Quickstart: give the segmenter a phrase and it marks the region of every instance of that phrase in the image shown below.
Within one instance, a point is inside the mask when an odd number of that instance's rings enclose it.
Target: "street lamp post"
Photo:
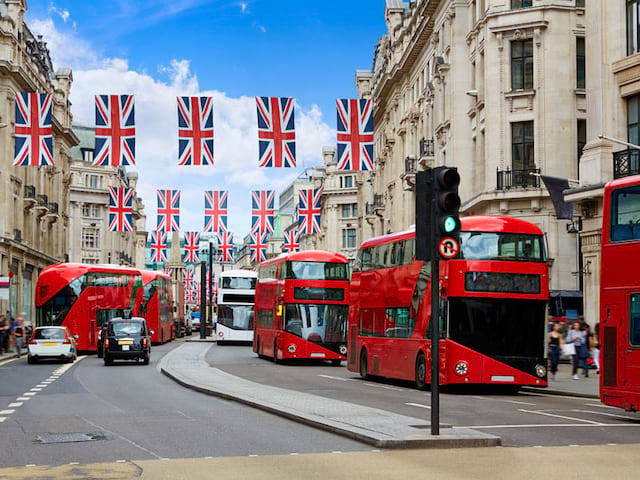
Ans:
[[[201,287],[200,298],[200,317],[201,315],[200,324],[200,339],[206,339],[206,292],[202,292],[202,288],[206,288],[206,262],[203,260],[201,263],[201,279],[200,283]]]
[[[213,293],[212,289],[213,277],[213,268],[212,270],[213,262],[213,240],[211,237],[209,240],[209,279],[207,287],[208,287],[209,307],[209,313],[208,317],[210,322],[211,322],[213,335],[215,335],[215,329],[213,323]]]

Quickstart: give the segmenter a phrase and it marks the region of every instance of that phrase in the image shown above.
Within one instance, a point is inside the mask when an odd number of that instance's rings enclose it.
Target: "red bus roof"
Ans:
[[[163,272],[158,271],[142,270],[141,272],[142,276],[143,284],[146,285],[153,280],[160,277],[168,279],[170,278],[169,275],[168,275]]]
[[[467,231],[509,233],[514,233],[538,235],[543,235],[542,230],[534,224],[527,221],[511,217],[495,215],[479,215],[473,216],[461,217],[461,231]],[[411,229],[400,232],[385,235],[369,239],[362,243],[360,249],[386,244],[408,239],[415,238],[415,229],[413,226]]]
[[[640,175],[635,175],[633,176],[629,176],[613,180],[607,183],[605,187],[606,190],[609,190],[621,187],[631,186],[640,184]]]
[[[348,259],[344,256],[337,253],[319,250],[310,250],[306,251],[302,251],[287,254],[283,254],[273,259],[268,260],[260,264],[260,267],[281,263],[285,261],[296,261],[319,262],[342,263],[348,263]]]

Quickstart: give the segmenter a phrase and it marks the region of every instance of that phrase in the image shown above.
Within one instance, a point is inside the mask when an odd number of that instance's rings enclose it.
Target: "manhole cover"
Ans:
[[[85,442],[101,440],[105,440],[106,438],[105,434],[101,432],[96,432],[90,433],[81,432],[79,433],[44,433],[37,436],[36,441],[43,444],[62,443]]]

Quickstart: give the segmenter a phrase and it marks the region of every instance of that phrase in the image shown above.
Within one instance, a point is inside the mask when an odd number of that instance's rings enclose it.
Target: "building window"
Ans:
[[[584,8],[585,6],[585,0],[576,0],[575,3],[576,7],[580,7]]]
[[[349,175],[345,176],[341,176],[340,179],[340,184],[341,188],[352,188],[353,186],[353,176]]]
[[[353,203],[355,204],[343,204],[342,207],[342,218],[352,218],[357,217],[357,204]]]
[[[90,217],[90,209],[91,205],[87,204],[84,204],[83,207],[83,217]]]
[[[533,0],[511,0],[511,8],[514,9],[525,8],[532,7]]]
[[[637,145],[640,140],[640,95],[638,95],[627,98],[627,120],[628,138],[628,142]]]
[[[579,162],[583,152],[584,147],[586,143],[586,119],[577,119],[577,158]]]
[[[91,209],[92,217],[97,218],[101,217],[100,216],[100,206],[95,204],[91,206]]]
[[[342,229],[342,249],[349,249],[356,248],[356,229],[354,228]]]
[[[534,149],[534,121],[528,121],[526,122],[520,122],[512,123],[512,170],[517,171],[529,170],[535,168]]]
[[[640,42],[640,0],[627,0],[627,55],[631,55],[639,52]]]
[[[533,89],[533,39],[517,41],[511,41],[511,76],[512,90],[529,90]]]
[[[576,85],[578,89],[585,89],[586,83],[585,60],[585,37],[577,37],[576,40]]]
[[[90,188],[98,188],[99,180],[99,176],[97,175],[89,175],[85,177],[85,186],[89,187]]]
[[[82,249],[99,249],[99,233],[98,229],[94,228],[82,228]]]
[[[94,151],[90,149],[83,149],[82,151],[83,157],[83,161],[89,163],[93,163],[94,157]]]

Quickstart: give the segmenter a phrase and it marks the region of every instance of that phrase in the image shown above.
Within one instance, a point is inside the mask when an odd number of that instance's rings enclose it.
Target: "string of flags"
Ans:
[[[95,95],[95,135],[94,166],[130,166],[136,164],[135,95],[112,95]],[[54,166],[52,123],[52,94],[20,92],[16,94],[15,148],[14,166]],[[296,168],[295,100],[289,97],[256,97],[258,141],[258,166],[268,168]],[[373,170],[373,107],[371,99],[338,99],[336,103],[337,109],[337,162],[339,170],[364,171]],[[214,166],[214,137],[213,98],[206,96],[177,97],[178,137],[178,165],[183,166]]]

